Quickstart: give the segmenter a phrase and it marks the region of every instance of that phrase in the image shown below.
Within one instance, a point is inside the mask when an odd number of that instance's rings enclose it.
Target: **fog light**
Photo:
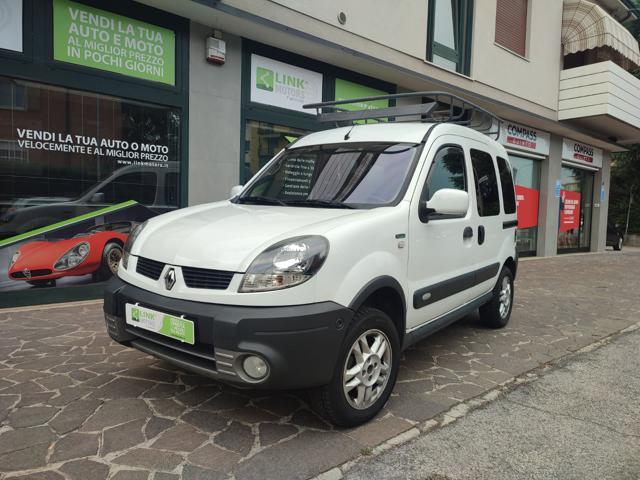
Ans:
[[[267,375],[268,371],[268,367],[266,363],[263,359],[259,357],[254,355],[250,355],[245,358],[242,363],[245,373],[250,377],[257,380],[263,378]]]

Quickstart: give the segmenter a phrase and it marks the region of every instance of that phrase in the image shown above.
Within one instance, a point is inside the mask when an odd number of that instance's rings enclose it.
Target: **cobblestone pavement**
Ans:
[[[376,420],[354,430],[334,430],[310,411],[302,393],[246,391],[238,390],[180,370],[137,351],[114,344],[105,333],[100,304],[25,310],[0,310],[0,478],[66,479],[228,479],[279,479],[308,478],[369,451],[373,447],[450,408],[457,403],[488,391],[513,377],[587,345],[639,321],[640,251],[528,260],[521,262],[516,287],[515,309],[509,327],[498,331],[481,328],[473,315],[416,345],[404,354],[399,380],[388,406]]]

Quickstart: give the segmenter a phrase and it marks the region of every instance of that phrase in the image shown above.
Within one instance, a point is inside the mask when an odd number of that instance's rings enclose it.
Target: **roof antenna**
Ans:
[[[366,109],[361,111],[360,116],[361,118],[352,120],[354,121],[351,127],[344,137],[344,140],[349,140],[353,129],[354,129],[357,124],[358,121],[362,120],[362,119],[365,115],[368,110]],[[366,120],[363,122],[366,123]]]
[[[345,133],[344,140],[349,140],[350,136],[350,135],[352,131],[356,125],[355,123],[354,123],[346,134]]]

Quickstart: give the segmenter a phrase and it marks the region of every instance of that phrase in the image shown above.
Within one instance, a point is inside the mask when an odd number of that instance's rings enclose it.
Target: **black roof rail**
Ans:
[[[397,117],[420,116],[420,122],[429,123],[451,123],[466,126],[490,136],[494,136],[495,141],[499,138],[502,119],[489,111],[461,97],[447,92],[437,91],[422,91],[373,96],[308,104],[302,106],[307,109],[316,109],[317,118],[320,123],[332,122],[337,126],[352,125],[360,123],[366,123],[370,120],[378,122],[385,121],[394,121]],[[383,100],[393,100],[419,97],[420,103],[398,106],[353,110],[353,104]]]

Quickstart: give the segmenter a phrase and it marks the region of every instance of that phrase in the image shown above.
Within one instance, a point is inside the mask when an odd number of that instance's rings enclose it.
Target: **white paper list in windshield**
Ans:
[[[287,197],[297,199],[302,199],[307,198],[311,190],[311,185],[315,162],[313,159],[301,157],[295,157],[285,160],[284,171],[284,180],[282,190],[282,194]]]

